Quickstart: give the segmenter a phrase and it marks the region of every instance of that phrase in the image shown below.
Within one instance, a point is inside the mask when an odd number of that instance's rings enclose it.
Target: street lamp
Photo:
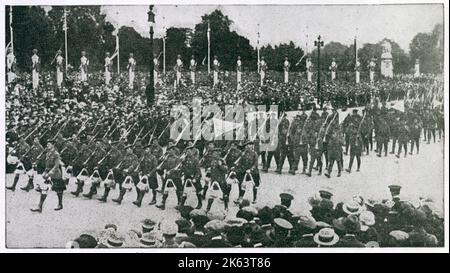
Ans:
[[[320,101],[321,109],[323,106],[323,102],[320,90],[320,48],[324,46],[324,42],[321,40],[321,36],[319,35],[316,41],[314,41],[314,44],[317,48],[317,95]]]
[[[152,59],[153,53],[153,38],[154,30],[153,30],[155,23],[155,15],[153,11],[153,5],[149,5],[148,19],[150,30],[150,56],[151,54],[150,61],[150,76],[149,83],[146,88],[147,105],[149,106],[153,105],[155,96],[154,79],[154,63]]]

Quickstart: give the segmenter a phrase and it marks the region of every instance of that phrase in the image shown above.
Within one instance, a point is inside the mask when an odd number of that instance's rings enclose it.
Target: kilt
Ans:
[[[149,188],[152,189],[157,189],[158,187],[158,183],[157,176],[155,175],[151,176],[148,179]]]
[[[258,171],[251,171],[251,175],[254,181],[255,185],[255,187],[259,187],[260,185],[260,176]],[[236,178],[238,179],[239,183],[240,186],[244,181],[243,181],[245,177],[246,173],[245,171],[240,171],[236,173]]]
[[[52,189],[53,191],[58,192],[64,192],[62,191],[66,190],[66,185],[63,179],[52,179],[52,184],[53,182]]]

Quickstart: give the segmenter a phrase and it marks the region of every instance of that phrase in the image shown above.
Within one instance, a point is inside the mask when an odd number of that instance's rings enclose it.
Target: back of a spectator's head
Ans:
[[[77,243],[79,248],[93,248],[97,247],[97,240],[91,235],[85,234],[83,234],[73,241]]]

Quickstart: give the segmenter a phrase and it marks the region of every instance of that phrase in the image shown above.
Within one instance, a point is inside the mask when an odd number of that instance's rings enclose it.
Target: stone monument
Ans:
[[[392,50],[390,42],[389,43],[386,39],[382,44],[381,65],[381,75],[385,77],[392,78],[393,76],[393,67],[391,50]]]

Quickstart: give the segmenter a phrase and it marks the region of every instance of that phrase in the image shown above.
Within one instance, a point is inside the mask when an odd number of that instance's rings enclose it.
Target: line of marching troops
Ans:
[[[35,188],[41,192],[39,206],[31,210],[41,212],[47,195],[53,189],[58,197],[57,211],[63,209],[63,193],[71,179],[78,185],[72,195],[92,199],[96,194],[101,202],[106,202],[111,190],[118,186],[118,196],[112,200],[120,205],[126,193],[136,188],[137,198],[133,203],[140,208],[146,194],[151,193],[151,205],[156,205],[158,193],[162,196],[157,208],[165,209],[166,201],[171,191],[177,196],[178,206],[183,206],[189,196],[197,197],[197,208],[202,208],[204,200],[208,211],[217,197],[221,199],[228,210],[230,192],[234,182],[239,186],[239,197],[235,202],[240,203],[245,193],[250,190],[256,203],[260,177],[258,166],[260,155],[262,162],[262,172],[268,172],[274,157],[276,164],[276,173],[281,174],[287,157],[289,165],[289,173],[295,175],[301,159],[303,174],[311,176],[314,169],[330,178],[335,161],[339,177],[344,167],[343,155],[351,153],[347,170],[350,174],[355,157],[357,161],[357,172],[361,166],[361,155],[373,149],[373,135],[377,144],[376,152],[379,157],[388,155],[388,143],[392,141],[391,152],[400,157],[402,150],[407,156],[407,146],[409,142],[411,155],[415,146],[418,153],[422,130],[428,142],[443,131],[443,108],[425,109],[416,104],[405,112],[401,112],[384,104],[380,107],[367,107],[360,113],[355,109],[340,124],[337,110],[328,111],[325,107],[320,116],[315,107],[309,116],[302,110],[291,122],[284,113],[278,123],[278,144],[273,151],[260,149],[262,143],[259,139],[241,142],[220,140],[207,142],[202,139],[194,141],[170,141],[165,149],[159,144],[166,142],[170,120],[153,127],[136,127],[136,123],[126,128],[124,124],[118,125],[113,117],[74,119],[57,116],[45,126],[30,128],[25,124],[20,128],[8,126],[7,171],[15,173],[13,184],[7,188],[14,191],[21,175],[27,173],[28,183],[21,190],[28,191],[34,188],[34,177],[40,173],[45,180]],[[267,119],[277,119],[275,114],[267,114]],[[27,129],[33,130],[26,135],[18,136]],[[157,126],[164,128],[156,133]],[[270,122],[265,122],[266,126],[270,127]],[[99,192],[101,184],[104,192]]]

